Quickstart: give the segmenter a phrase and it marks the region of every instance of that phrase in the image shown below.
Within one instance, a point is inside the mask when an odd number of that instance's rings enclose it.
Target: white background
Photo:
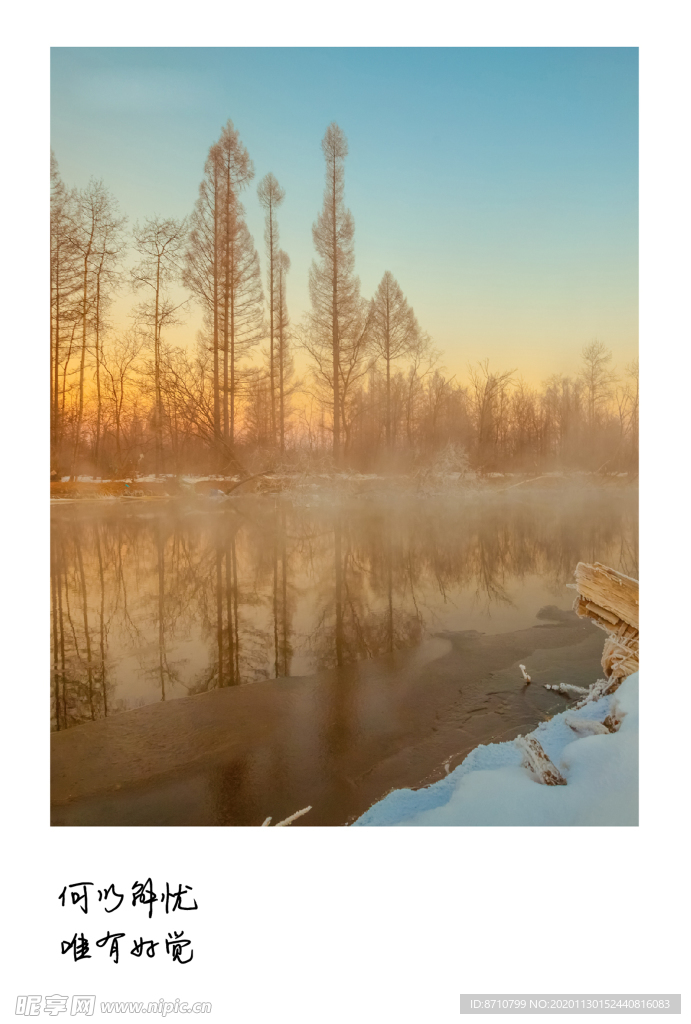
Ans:
[[[238,5],[62,4],[16,8],[4,16],[2,204],[3,357],[12,372],[2,383],[2,650],[6,712],[2,743],[5,819],[2,897],[3,984],[0,1020],[13,1020],[17,994],[95,993],[99,999],[211,1000],[213,1015],[170,1019],[441,1022],[458,1018],[460,992],[637,993],[683,992],[686,958],[688,848],[683,839],[690,778],[686,753],[689,627],[684,622],[688,572],[688,393],[689,381],[688,38],[680,3],[636,3],[520,3],[383,5],[358,1],[353,4],[262,4],[252,12]],[[47,334],[49,45],[291,45],[641,45],[641,265],[643,658],[640,827],[612,829],[281,829],[49,829],[47,684],[49,661]],[[124,891],[151,874],[159,891],[166,881],[193,885],[200,911],[166,919],[156,904],[150,933],[160,941],[179,918],[194,941],[195,959],[187,966],[129,956],[128,943],[117,967],[98,949],[91,960],[74,963],[59,954],[59,942],[82,928],[94,938],[145,917],[141,907],[108,916],[62,908],[57,897],[65,883],[87,880]]]

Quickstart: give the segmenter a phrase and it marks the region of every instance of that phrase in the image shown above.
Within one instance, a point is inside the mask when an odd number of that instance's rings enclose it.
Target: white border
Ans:
[[[13,371],[3,381],[4,575],[4,683],[9,699],[4,748],[8,808],[6,888],[4,1019],[9,1019],[18,992],[92,992],[85,978],[55,962],[57,886],[76,873],[117,880],[151,871],[194,884],[207,910],[201,951],[185,986],[161,967],[160,996],[210,998],[217,1006],[213,1020],[270,1021],[280,1016],[308,1021],[455,1020],[460,991],[679,992],[684,978],[682,829],[687,772],[681,760],[685,718],[686,656],[681,582],[687,573],[685,479],[688,329],[688,165],[684,149],[688,127],[688,45],[679,3],[659,3],[646,12],[627,3],[441,5],[397,7],[359,3],[342,10],[318,4],[260,6],[252,17],[234,7],[125,4],[111,10],[78,3],[11,13],[4,49],[5,151],[2,163],[4,208],[5,356]],[[250,829],[49,829],[44,675],[48,665],[47,422],[41,340],[45,334],[45,300],[35,301],[47,274],[48,45],[204,45],[213,40],[235,45],[308,44],[641,45],[641,358],[643,374],[642,539],[644,647],[641,822],[639,829],[285,830],[278,834]],[[100,997],[136,998],[141,986],[126,965],[88,975]]]

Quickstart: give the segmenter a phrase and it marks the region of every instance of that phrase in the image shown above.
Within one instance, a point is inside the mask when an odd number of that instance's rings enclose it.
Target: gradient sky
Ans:
[[[154,214],[183,217],[193,208],[208,149],[230,117],[255,164],[256,178],[244,195],[248,223],[263,261],[263,214],[256,197],[256,183],[271,170],[287,192],[279,214],[281,245],[290,255],[289,308],[296,323],[309,305],[307,278],[314,252],[310,230],[322,203],[324,164],[320,144],[328,122],[337,121],[348,137],[345,200],[355,219],[356,268],[364,296],[371,297],[385,269],[393,273],[450,369],[465,378],[468,364],[488,356],[494,369],[518,368],[529,381],[539,382],[553,372],[577,370],[582,347],[596,337],[610,347],[620,369],[638,354],[638,50],[633,48],[307,49],[53,48],[51,66],[52,142],[65,183],[82,187],[91,176],[103,179],[132,223]],[[196,312],[168,338],[180,343],[193,338],[201,319]],[[127,293],[114,308],[115,318],[124,324],[135,297]]]

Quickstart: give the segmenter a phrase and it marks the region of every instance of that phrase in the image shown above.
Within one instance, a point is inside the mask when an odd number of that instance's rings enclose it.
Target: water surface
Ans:
[[[51,568],[52,626],[51,723],[60,740],[54,751],[55,823],[261,824],[262,814],[288,814],[311,801],[316,808],[301,824],[342,823],[392,786],[417,784],[475,745],[522,732],[565,705],[539,684],[560,679],[587,685],[596,678],[604,635],[569,613],[574,594],[567,588],[577,561],[600,561],[637,577],[637,507],[632,489],[576,489],[560,492],[426,498],[369,496],[337,505],[267,495],[226,501],[77,503],[53,511]],[[534,684],[525,688],[516,664],[529,658]],[[132,749],[146,737],[150,749],[132,759]]]

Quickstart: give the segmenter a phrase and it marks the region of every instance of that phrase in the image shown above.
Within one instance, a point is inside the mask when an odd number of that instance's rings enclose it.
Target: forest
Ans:
[[[617,369],[604,341],[584,339],[580,367],[576,373],[552,375],[535,387],[525,382],[518,367],[495,369],[488,360],[468,361],[464,380],[444,368],[444,356],[420,323],[394,275],[385,268],[374,296],[363,297],[355,270],[355,226],[345,202],[346,134],[333,122],[321,140],[326,172],[322,204],[312,228],[315,256],[309,271],[310,307],[296,323],[288,315],[291,257],[280,246],[280,208],[286,193],[273,173],[266,174],[253,193],[254,165],[230,119],[208,152],[195,206],[184,220],[154,216],[131,226],[105,183],[93,179],[81,190],[63,182],[55,154],[51,154],[50,258],[50,371],[51,479],[90,477],[109,479],[186,474],[243,477],[261,472],[325,472],[410,473],[435,463],[468,468],[480,477],[493,473],[595,472],[636,474],[638,461],[638,363]],[[169,343],[166,330],[185,323],[196,304],[204,325],[185,347]],[[264,209],[265,229],[261,255],[247,225],[245,203],[251,199]],[[114,299],[131,294],[130,324],[125,329],[110,320]]]

